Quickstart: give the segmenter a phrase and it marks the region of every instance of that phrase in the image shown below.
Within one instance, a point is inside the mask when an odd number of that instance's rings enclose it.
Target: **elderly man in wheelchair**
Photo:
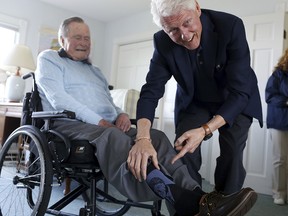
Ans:
[[[81,194],[86,202],[85,207],[79,209],[79,215],[123,215],[132,206],[148,208],[152,209],[152,215],[160,215],[159,200],[164,199],[172,209],[170,214],[181,215],[243,215],[253,206],[258,196],[251,188],[245,188],[233,195],[225,196],[217,192],[207,193],[203,192],[200,186],[191,178],[185,165],[179,159],[171,165],[171,160],[176,154],[170,142],[163,132],[151,128],[149,135],[140,131],[143,126],[151,127],[151,123],[137,120],[137,128],[132,128],[129,116],[114,104],[109,91],[107,82],[99,69],[91,64],[89,59],[90,49],[90,34],[88,25],[79,16],[64,20],[59,29],[59,41],[62,47],[59,51],[47,50],[42,52],[38,57],[34,90],[32,94],[36,94],[38,86],[43,112],[32,112],[32,125],[24,125],[14,131],[7,140],[0,151],[0,166],[1,170],[0,183],[0,215],[75,215],[64,212],[60,210]],[[62,184],[66,178],[76,180],[80,185],[51,206],[52,186]],[[126,198],[122,201],[112,196],[109,191],[107,182],[114,187]],[[37,96],[33,95],[27,102],[33,111],[37,111],[37,105],[33,104]],[[143,201],[154,201],[153,206],[142,204]]]

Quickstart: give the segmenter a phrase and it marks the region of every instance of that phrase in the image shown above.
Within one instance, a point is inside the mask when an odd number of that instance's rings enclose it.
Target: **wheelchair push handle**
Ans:
[[[27,79],[31,77],[31,75],[34,81],[35,79],[35,77],[34,72],[30,72],[22,76],[22,79],[26,80]]]
[[[34,72],[30,72],[26,74],[21,77],[21,78],[25,80],[31,77],[32,77],[33,81],[33,86],[32,90],[37,90],[36,79],[35,81],[35,76]]]

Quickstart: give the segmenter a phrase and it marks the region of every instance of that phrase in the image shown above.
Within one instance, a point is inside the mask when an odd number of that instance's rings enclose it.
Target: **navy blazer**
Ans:
[[[205,70],[211,78],[215,79],[222,98],[224,98],[223,103],[215,114],[221,115],[229,125],[232,125],[236,116],[242,113],[258,119],[261,127],[263,124],[261,103],[256,76],[253,70],[250,66],[250,53],[242,20],[234,15],[215,11],[202,9],[201,17],[202,31],[201,45],[203,53],[203,64],[200,70]],[[175,121],[177,126],[178,117],[180,113],[187,111],[189,104],[193,102],[195,88],[194,82],[188,49],[173,42],[165,32],[162,30],[154,34],[154,52],[150,64],[149,71],[146,78],[146,84],[144,84],[141,90],[140,98],[137,104],[137,119],[142,118],[147,118],[153,121],[158,101],[164,94],[166,82],[173,76],[178,83],[175,101]]]
[[[288,96],[288,73],[286,70],[285,72],[280,70],[281,69],[276,69],[269,78],[266,85],[265,92],[265,97],[267,105],[267,128],[272,128],[280,130],[288,130],[288,108],[287,104]]]

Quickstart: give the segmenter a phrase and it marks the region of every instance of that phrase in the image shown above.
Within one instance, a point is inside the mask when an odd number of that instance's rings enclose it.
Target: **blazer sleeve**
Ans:
[[[146,83],[142,86],[139,99],[137,103],[137,119],[143,118],[147,118],[153,123],[156,107],[157,109],[159,99],[163,97],[165,90],[165,85],[172,75],[169,71],[164,59],[157,46],[155,35],[154,36],[154,52],[152,58],[150,62],[149,71],[146,77]]]
[[[244,25],[241,19],[237,18],[233,23],[231,30],[226,32],[229,38],[229,39],[225,45],[226,59],[224,72],[225,74],[226,84],[227,93],[225,101],[219,109],[216,114],[221,115],[226,121],[229,125],[233,124],[235,118],[246,109],[249,104],[251,99],[255,96],[259,97],[258,87],[256,75],[250,65],[250,53],[246,37]]]

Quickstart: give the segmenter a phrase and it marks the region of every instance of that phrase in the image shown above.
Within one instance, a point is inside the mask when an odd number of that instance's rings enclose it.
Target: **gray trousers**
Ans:
[[[284,130],[279,130],[270,128],[269,131],[269,140],[273,147],[271,148],[273,149],[272,154],[273,169],[272,176],[272,186],[273,198],[275,199],[279,199],[281,198],[285,200],[283,201],[288,201],[288,131]]]
[[[132,128],[126,133],[123,132],[116,128],[106,128],[73,120],[65,121],[55,121],[52,128],[60,132],[74,140],[88,140],[96,149],[95,153],[102,171],[106,179],[121,193],[126,197],[136,202],[160,200],[159,198],[150,188],[145,181],[141,182],[137,181],[126,166],[127,157],[136,136],[136,129]],[[152,143],[157,153],[159,163],[165,173],[173,178],[175,183],[185,189],[192,190],[199,186],[197,182],[190,177],[187,167],[183,164],[181,160],[176,161],[173,165],[170,163],[172,158],[176,153],[168,139],[164,133],[155,129],[151,129],[150,133],[151,135]]]

